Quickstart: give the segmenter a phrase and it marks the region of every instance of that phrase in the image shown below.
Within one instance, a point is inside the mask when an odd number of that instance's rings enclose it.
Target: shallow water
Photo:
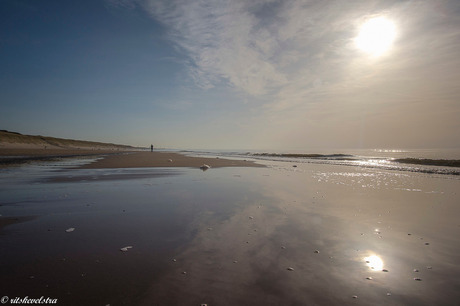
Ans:
[[[455,305],[460,298],[459,266],[460,234],[459,180],[444,176],[333,165],[301,164],[267,161],[268,168],[223,168],[210,170],[153,168],[134,169],[77,170],[67,168],[82,160],[38,164],[0,170],[0,214],[4,217],[34,217],[3,228],[0,232],[0,289],[2,296],[52,297],[67,305],[156,305],[323,305]],[[120,248],[131,246],[125,253]]]
[[[303,164],[307,163],[337,165],[375,169],[399,171],[456,176],[460,176],[460,149],[392,150],[372,149],[374,150],[355,150],[344,149],[340,150],[325,150],[307,152],[303,151],[270,152],[226,151],[203,152],[197,151],[189,151],[188,154],[197,155],[210,155],[227,157],[246,158],[265,161],[274,161]]]

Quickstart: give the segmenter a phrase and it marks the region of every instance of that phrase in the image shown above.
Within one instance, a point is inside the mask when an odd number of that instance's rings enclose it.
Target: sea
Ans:
[[[316,164],[323,164],[338,165],[389,170],[432,174],[460,176],[460,149],[343,149],[339,150],[306,150],[302,151],[298,150],[278,151],[271,150],[267,151],[253,150],[184,150],[178,151],[187,155],[196,156],[207,156],[227,158],[250,159],[256,160],[275,161],[299,164],[309,163]]]

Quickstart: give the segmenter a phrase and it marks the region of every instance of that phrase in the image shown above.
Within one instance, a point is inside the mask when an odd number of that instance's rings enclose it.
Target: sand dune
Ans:
[[[66,139],[52,137],[25,135],[0,129],[0,155],[3,156],[10,154],[15,155],[26,153],[30,155],[42,155],[41,150],[119,150],[130,150],[137,149],[131,146],[108,143],[96,142],[80,140]],[[35,152],[41,152],[39,153],[33,153]]]

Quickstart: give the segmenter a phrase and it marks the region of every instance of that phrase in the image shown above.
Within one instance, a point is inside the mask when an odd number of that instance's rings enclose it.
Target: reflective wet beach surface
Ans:
[[[328,165],[302,165],[294,168],[292,163],[269,162],[269,168],[225,168],[208,170],[153,168],[137,169],[71,170],[59,162],[1,170],[0,209],[1,218],[17,218],[14,224],[3,227],[0,232],[0,286],[2,296],[56,297],[61,305],[71,305],[334,305],[456,305],[460,297],[459,267],[460,235],[459,179],[453,177]]]

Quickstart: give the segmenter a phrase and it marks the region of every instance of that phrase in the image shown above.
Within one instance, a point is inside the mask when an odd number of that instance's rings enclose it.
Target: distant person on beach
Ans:
[[[150,147],[151,151],[152,153],[153,151],[153,143]]]

